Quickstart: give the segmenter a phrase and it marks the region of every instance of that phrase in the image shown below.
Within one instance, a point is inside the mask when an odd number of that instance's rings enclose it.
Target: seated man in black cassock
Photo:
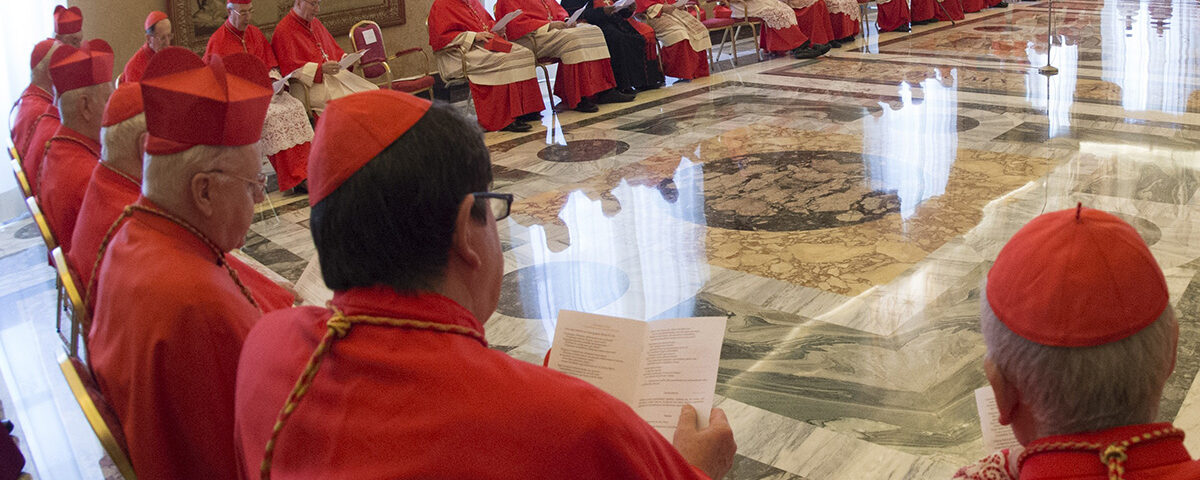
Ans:
[[[632,4],[620,10],[614,9],[612,0],[561,0],[561,6],[572,14],[581,8],[587,8],[580,18],[590,24],[599,27],[602,31],[609,50],[617,88],[620,92],[630,94],[639,91],[661,87],[666,82],[655,56],[649,54],[657,45],[648,45],[646,37],[636,27],[635,20],[631,18],[635,10]]]

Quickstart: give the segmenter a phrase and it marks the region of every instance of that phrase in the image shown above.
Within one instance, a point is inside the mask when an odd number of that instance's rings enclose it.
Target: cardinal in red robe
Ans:
[[[127,63],[120,78],[120,82],[140,82],[148,63],[155,53],[172,45],[173,32],[171,23],[166,14],[160,11],[151,11],[144,22],[146,42],[135,53]]]
[[[28,147],[38,116],[44,112],[53,105],[54,99],[51,93],[53,85],[49,73],[50,56],[57,47],[56,41],[52,39],[46,39],[36,44],[31,55],[31,82],[12,107],[16,112],[13,122],[10,128],[10,138],[19,155],[24,157],[28,151]]]
[[[105,109],[102,132],[106,155],[96,166],[83,196],[83,203],[75,225],[70,248],[66,253],[68,263],[85,292],[91,288],[91,277],[99,247],[110,228],[127,206],[135,203],[140,195],[144,148],[141,139],[146,130],[140,83],[124,83],[112,95]],[[295,295],[232,255],[226,255],[226,261],[237,273],[265,312],[293,306]]]
[[[491,32],[496,22],[477,0],[434,0],[428,19],[429,43],[435,53],[439,72],[444,79],[467,78],[479,124],[487,130],[529,131],[533,128],[525,122],[537,120],[544,105],[536,77],[534,53],[523,46],[511,43]]]
[[[99,138],[104,108],[112,91],[113,51],[104,40],[94,39],[87,42],[79,49],[64,44],[52,54],[50,73],[59,96],[62,124],[49,141],[39,173],[37,198],[52,233],[65,252],[69,251],[75,223],[90,176],[98,161],[100,153]]]
[[[877,1],[877,8],[878,12],[876,21],[879,32],[886,32],[897,31],[906,32],[911,30],[910,24],[911,20],[909,5],[907,0],[885,0],[881,2]]]
[[[654,30],[656,36],[663,46],[660,51],[663,64],[663,73],[669,76],[687,80],[709,76],[708,50],[712,47],[707,28],[697,19],[682,9],[674,7],[673,2],[666,0],[636,0],[636,12],[643,15],[646,24]]]
[[[786,2],[793,8],[800,28],[809,38],[813,45],[827,45],[836,39],[831,19],[831,15],[825,0],[787,0]]]
[[[210,37],[204,56],[205,62],[210,62],[215,57],[238,53],[248,53],[258,58],[271,69],[278,70],[279,65],[270,43],[258,28],[251,23],[253,10],[250,0],[231,0],[227,6],[229,14],[226,22]],[[307,122],[307,114],[286,116],[278,114],[268,116],[267,124],[264,128],[269,131],[303,132],[299,134],[305,138],[289,138],[288,143],[293,143],[280,150],[265,152],[277,175],[278,188],[283,192],[301,184],[307,175],[308,156],[310,148],[311,128],[288,128],[295,125],[272,125],[277,120],[281,123]],[[295,99],[281,91],[273,103],[288,102]],[[299,110],[303,114],[303,105]]]
[[[504,263],[495,222],[507,215],[512,197],[484,192],[492,179],[487,150],[479,134],[450,108],[387,89],[347,96],[330,104],[314,143],[310,178],[314,241],[321,261],[323,279],[336,291],[327,307],[304,307],[267,314],[253,329],[244,346],[237,373],[236,435],[243,478],[306,479],[316,478],[569,479],[720,479],[730,467],[736,447],[723,412],[714,408],[710,427],[697,431],[693,410],[682,415],[676,443],[687,446],[696,436],[713,439],[709,446],[684,455],[623,403],[583,381],[488,348],[483,324],[496,308]],[[438,158],[402,170],[386,164],[432,157]],[[385,218],[381,223],[352,231],[345,226],[362,225],[361,218]],[[423,186],[442,193],[435,197],[417,193]],[[356,192],[380,192],[367,202]]]
[[[82,29],[83,17],[81,9],[76,6],[70,7],[56,6],[53,14],[55,23],[54,30],[54,39],[64,44],[70,45],[77,48],[81,47],[82,39]]]
[[[40,114],[34,119],[25,154],[21,158],[22,169],[25,173],[34,194],[39,190],[37,183],[46,147],[50,139],[58,130],[61,125],[60,114],[57,105],[51,104]]]
[[[122,213],[116,234],[98,250],[103,252],[95,274],[94,317],[88,339],[90,363],[101,391],[118,418],[126,438],[133,467],[142,478],[201,479],[238,478],[233,445],[234,377],[243,339],[262,311],[249,289],[227,262],[227,252],[241,246],[253,216],[254,203],[263,197],[257,144],[272,92],[266,66],[249,54],[233,54],[206,65],[199,56],[183,48],[169,47],[155,54],[141,83],[148,132],[144,195]]]

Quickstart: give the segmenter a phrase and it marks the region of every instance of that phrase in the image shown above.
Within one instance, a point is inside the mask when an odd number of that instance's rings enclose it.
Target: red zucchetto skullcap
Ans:
[[[56,41],[53,39],[46,39],[37,43],[34,48],[31,55],[31,70],[36,69],[38,64],[43,60],[53,47]]]
[[[67,8],[60,5],[54,9],[55,29],[55,35],[65,35],[77,33],[81,31],[83,18],[81,9],[78,7],[73,7]]]
[[[987,277],[987,301],[999,320],[1016,334],[1042,345],[1061,347],[1082,347],[1103,345],[1126,338],[1154,322],[1168,307],[1168,291],[1162,271],[1144,242],[1134,228],[1112,214],[1079,206],[1075,208],[1041,215],[1019,230],[1001,250]]]
[[[148,15],[145,21],[144,26],[144,30],[148,30],[152,27],[159,22],[168,18],[167,14],[163,12],[159,11],[151,11]]]
[[[141,88],[149,135],[146,152],[161,155],[177,153],[198,145],[225,146],[242,146],[258,142],[273,91],[266,66],[253,55],[242,53],[215,58],[211,64],[205,64],[201,58],[189,50],[179,47],[170,47],[156,53],[151,59],[141,82]]]
[[[63,43],[54,51],[49,68],[51,79],[59,95],[65,92],[90,86],[111,82],[114,63],[114,54],[108,43],[100,39],[94,39],[83,43],[79,49]]]
[[[143,112],[143,102],[140,84],[136,82],[127,82],[120,85],[109,98],[102,119],[101,127],[109,127],[129,119]]]
[[[308,170],[309,203],[315,205],[338,188],[342,183],[406,132],[427,112],[431,105],[429,101],[411,95],[390,90],[374,90],[346,96],[328,103],[319,121],[313,141]]]
[[[228,3],[244,5],[245,4],[251,4],[253,0],[229,0],[229,2]]]

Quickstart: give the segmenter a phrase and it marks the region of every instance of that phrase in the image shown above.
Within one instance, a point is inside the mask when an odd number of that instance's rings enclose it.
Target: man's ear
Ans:
[[[482,259],[474,244],[478,222],[472,217],[471,212],[475,204],[475,199],[473,195],[467,194],[461,201],[456,214],[454,232],[452,238],[452,254],[471,268],[476,268],[482,263]]]
[[[191,188],[190,195],[195,208],[206,217],[211,217],[215,211],[215,206],[213,202],[215,192],[214,177],[211,173],[197,173],[191,178],[190,187]]]
[[[1013,415],[1020,403],[1020,394],[1015,387],[1003,374],[990,358],[985,357],[984,365],[986,374],[994,394],[999,415],[998,422],[1003,425],[1011,425],[1013,421]]]

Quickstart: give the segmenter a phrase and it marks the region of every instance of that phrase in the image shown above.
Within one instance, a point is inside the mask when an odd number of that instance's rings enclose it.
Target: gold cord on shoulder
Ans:
[[[1100,461],[1108,468],[1108,480],[1122,480],[1125,472],[1124,463],[1128,458],[1127,449],[1134,445],[1172,437],[1184,438],[1184,432],[1180,429],[1172,427],[1161,429],[1131,437],[1125,440],[1105,445],[1100,443],[1086,442],[1060,442],[1040,444],[1025,450],[1018,458],[1018,472],[1029,457],[1042,453],[1055,452],[1098,452]]]
[[[334,340],[344,338],[355,324],[361,324],[425,330],[463,335],[476,339],[486,346],[486,341],[482,332],[468,327],[432,322],[362,315],[346,316],[339,309],[331,306],[333,314],[326,322],[326,332],[311,356],[279,414],[265,448],[264,456],[260,468],[260,479],[266,480],[270,479],[273,457],[281,431],[301,400],[306,394],[325,356],[329,352]]]

